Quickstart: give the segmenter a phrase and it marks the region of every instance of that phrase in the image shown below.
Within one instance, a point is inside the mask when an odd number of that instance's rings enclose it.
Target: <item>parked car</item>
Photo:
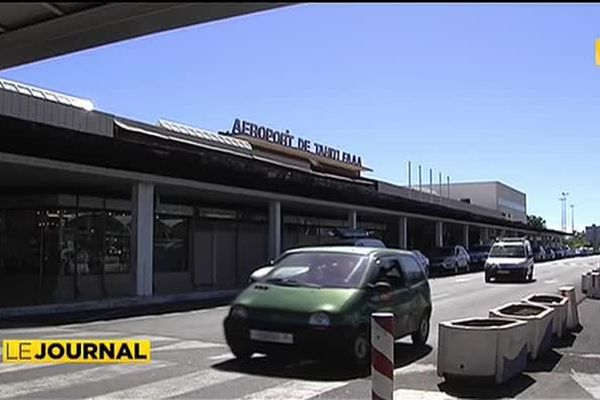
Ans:
[[[459,245],[455,245],[451,246],[447,246],[436,248],[432,251],[429,258],[430,260],[430,272],[453,272],[457,273],[461,269],[468,271],[470,270],[470,259],[469,255],[463,246]]]
[[[412,251],[416,256],[425,270],[427,274],[427,276],[429,276],[430,262],[429,260],[421,251],[417,250],[412,250]]]
[[[483,268],[483,266],[487,258],[492,246],[491,244],[478,244],[470,247],[469,250],[470,262],[471,266],[475,266]]]
[[[538,262],[543,261],[544,261],[548,258],[548,254],[547,254],[545,249],[543,245],[538,244],[532,245],[532,247],[534,255],[534,261]]]
[[[263,281],[250,285],[232,303],[229,312],[223,323],[226,341],[232,352],[239,359],[249,359],[253,353],[314,355],[321,357],[336,355],[355,365],[366,367],[370,365],[370,323],[372,311],[384,309],[395,312],[395,339],[410,336],[414,345],[424,345],[429,335],[432,305],[430,287],[423,270],[412,252],[394,249],[346,246],[322,246],[288,250],[274,263],[273,268]]]
[[[555,253],[551,246],[545,245],[544,247],[546,254],[546,260],[554,260],[557,258]]]
[[[493,279],[497,279],[502,277],[511,278],[517,278],[522,281],[532,281],[534,272],[534,255],[529,241],[525,239],[513,238],[508,238],[494,243],[484,267],[485,275],[485,282],[489,282]]]
[[[379,239],[371,237],[366,231],[354,229],[339,229],[335,229],[330,232],[332,239],[328,240],[320,246],[352,246],[361,247],[386,248],[386,245]],[[273,267],[275,260],[271,260],[268,265],[263,266],[254,271],[249,278],[249,283],[260,281],[263,278],[270,272]]]

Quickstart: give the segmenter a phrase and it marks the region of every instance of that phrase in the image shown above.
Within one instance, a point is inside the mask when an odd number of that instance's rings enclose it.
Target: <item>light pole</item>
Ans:
[[[562,192],[559,200],[561,201],[561,230],[566,232],[567,228],[567,224],[566,219],[567,219],[566,208],[566,204],[567,196],[570,194],[567,192]]]
[[[573,234],[575,233],[574,222],[574,207],[576,207],[572,204],[570,205],[571,211],[571,230]]]

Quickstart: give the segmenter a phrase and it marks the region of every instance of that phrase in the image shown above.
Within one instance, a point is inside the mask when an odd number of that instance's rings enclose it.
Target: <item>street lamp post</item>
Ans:
[[[566,219],[567,219],[566,207],[566,203],[567,197],[570,194],[567,192],[562,192],[559,200],[561,201],[561,230],[566,232],[567,228],[567,223]]]
[[[574,222],[574,207],[576,207],[572,204],[570,205],[571,211],[571,229],[572,233],[575,233]]]

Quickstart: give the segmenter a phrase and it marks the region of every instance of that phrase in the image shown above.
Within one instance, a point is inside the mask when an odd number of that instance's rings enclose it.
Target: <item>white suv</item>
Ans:
[[[534,255],[529,241],[522,238],[506,238],[494,243],[484,266],[485,274],[485,281],[490,282],[492,278],[498,279],[502,277],[513,278],[517,278],[522,281],[533,281]]]

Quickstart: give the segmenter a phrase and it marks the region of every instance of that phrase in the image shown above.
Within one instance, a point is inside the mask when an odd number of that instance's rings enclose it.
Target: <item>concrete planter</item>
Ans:
[[[592,289],[592,276],[591,272],[588,272],[581,275],[581,287],[582,293],[583,293],[591,297]]]
[[[541,354],[550,348],[552,336],[554,309],[542,305],[523,303],[510,303],[489,311],[490,318],[498,318],[515,319],[527,322],[527,335],[528,351],[531,358],[536,359]]]
[[[578,303],[577,303],[575,287],[573,286],[561,286],[559,290],[560,295],[568,298],[567,315],[567,321],[566,326],[567,330],[574,330],[579,327],[578,308]]]
[[[542,304],[555,310],[553,321],[553,332],[558,338],[562,338],[566,330],[568,298],[562,296],[557,294],[550,294],[543,293],[539,294],[533,294],[521,300],[526,303]]]
[[[596,272],[595,271],[591,272],[591,284],[590,293],[588,293],[588,296],[592,298],[600,298],[600,272]]]
[[[439,332],[437,370],[438,376],[447,377],[458,376],[481,377],[493,377],[496,383],[503,383],[518,375],[525,369],[527,360],[527,322],[512,319],[486,318],[472,318],[439,323]]]

